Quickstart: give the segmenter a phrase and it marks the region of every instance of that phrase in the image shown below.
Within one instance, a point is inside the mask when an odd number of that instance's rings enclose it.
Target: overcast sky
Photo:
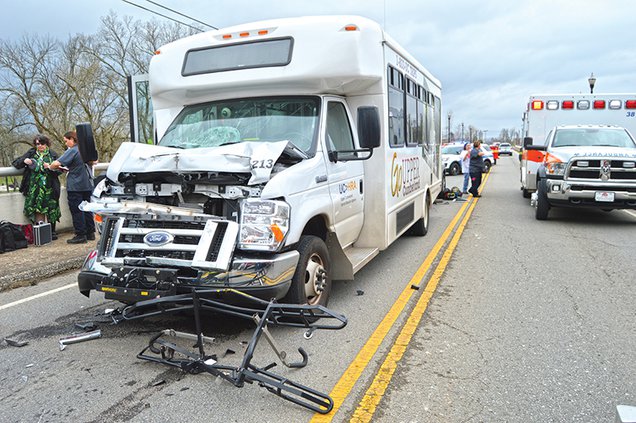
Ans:
[[[388,33],[409,51],[442,82],[444,129],[447,123],[447,113],[452,113],[452,128],[463,122],[487,131],[487,137],[497,136],[502,128],[519,128],[529,95],[539,93],[569,93],[590,92],[587,79],[592,71],[597,78],[595,93],[621,93],[636,92],[636,42],[634,38],[634,12],[636,4],[633,0],[380,0],[273,0],[269,1],[255,0],[153,0],[219,28],[236,24],[265,19],[306,15],[355,14],[371,18],[384,26]],[[0,0],[3,7],[0,16],[0,38],[18,39],[22,34],[47,33],[64,40],[70,33],[94,33],[99,25],[99,18],[112,10],[121,16],[129,15],[141,20],[163,19],[120,0]],[[129,0],[165,14],[170,13],[145,0]],[[186,18],[171,15],[181,20]]]

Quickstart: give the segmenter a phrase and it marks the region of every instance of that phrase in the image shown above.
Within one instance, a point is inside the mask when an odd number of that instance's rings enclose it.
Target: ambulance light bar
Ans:
[[[589,110],[590,108],[602,110],[608,108],[612,110],[620,110],[623,106],[622,100],[614,99],[608,101],[598,99],[590,103],[590,100],[580,100],[576,101],[576,108],[580,110]],[[530,110],[543,110],[545,105],[545,110],[559,110],[559,100],[549,100],[545,102],[542,100],[533,100],[530,105]],[[563,100],[560,105],[560,109],[571,110],[575,108],[575,101],[571,100]],[[636,109],[636,99],[632,100],[626,100],[624,103],[624,109]]]
[[[593,103],[593,108],[596,109],[605,109],[606,104],[605,100],[595,100]]]

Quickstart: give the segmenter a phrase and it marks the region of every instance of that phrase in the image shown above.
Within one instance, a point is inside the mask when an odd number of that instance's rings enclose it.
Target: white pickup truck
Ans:
[[[551,207],[596,207],[608,211],[616,209],[636,209],[636,142],[627,130],[619,126],[597,125],[566,125],[553,128],[548,135],[546,146],[534,146],[545,152],[545,157],[538,171],[537,192],[532,194],[531,204],[536,207],[536,220],[547,220]]]

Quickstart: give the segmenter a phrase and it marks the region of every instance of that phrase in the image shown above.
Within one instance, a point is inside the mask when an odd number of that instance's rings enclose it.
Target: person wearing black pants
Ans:
[[[469,173],[471,180],[471,187],[469,191],[474,197],[480,197],[478,189],[481,183],[482,179],[482,174],[484,170],[484,163],[483,158],[484,152],[480,149],[481,144],[481,140],[475,140],[473,143],[473,147],[470,153]]]
[[[75,131],[69,131],[64,136],[64,140],[68,148],[62,156],[50,165],[51,169],[61,169],[67,172],[67,195],[69,208],[71,212],[74,229],[75,233],[75,237],[67,240],[68,243],[73,244],[85,243],[89,240],[95,240],[95,226],[92,213],[83,211],[79,209],[79,205],[84,201],[90,201],[91,194],[93,189],[93,179],[89,167],[82,159],[77,146],[77,137]]]

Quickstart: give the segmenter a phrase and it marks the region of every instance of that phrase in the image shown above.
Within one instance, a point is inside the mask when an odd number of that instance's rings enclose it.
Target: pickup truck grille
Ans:
[[[603,163],[604,159],[578,159],[573,161],[571,165],[566,172],[565,179],[570,180],[583,179],[600,181],[603,180],[609,182],[631,182],[636,183],[636,160],[631,159],[609,160],[609,172],[602,172]],[[581,166],[579,162],[586,162],[588,166]],[[600,177],[605,173],[608,177],[606,180]]]
[[[109,266],[132,265],[161,267],[163,266],[197,268],[205,270],[227,270],[232,256],[238,232],[238,224],[230,221],[189,217],[180,217],[176,219],[160,219],[135,216],[108,218],[105,223],[100,248],[102,264]]]

